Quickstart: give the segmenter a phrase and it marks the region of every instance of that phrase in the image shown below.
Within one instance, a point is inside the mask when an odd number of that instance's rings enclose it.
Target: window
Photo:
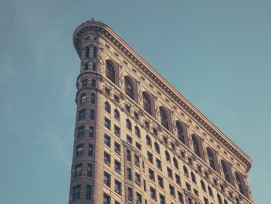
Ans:
[[[105,172],[104,173],[104,185],[108,186],[109,188],[111,185],[111,175],[109,173]]]
[[[229,171],[228,166],[224,160],[221,161],[222,167],[222,168],[225,180],[229,182],[230,182],[230,175]]]
[[[132,131],[132,127],[131,123],[129,119],[126,119],[126,128],[131,131]]]
[[[162,126],[163,126],[167,129],[169,129],[168,120],[167,115],[165,111],[161,106],[160,108],[160,117]]]
[[[191,173],[191,177],[192,183],[193,181],[196,185],[196,178],[194,173],[192,171]]]
[[[136,173],[135,174],[135,183],[140,186],[141,184],[140,174]]]
[[[150,195],[152,199],[156,200],[156,190],[154,188],[150,187]]]
[[[137,192],[136,195],[136,202],[137,204],[141,204],[142,200],[142,195]]]
[[[161,188],[164,188],[163,178],[160,176],[158,176],[157,179],[158,183]]]
[[[106,112],[111,113],[111,108],[109,103],[107,102],[105,102],[104,108]]]
[[[134,116],[136,120],[139,120],[139,115],[135,110],[134,112]]]
[[[171,162],[170,155],[166,150],[165,152],[165,157],[167,161]]]
[[[141,145],[140,144],[136,142],[136,148],[140,150],[141,150]]]
[[[204,204],[209,204],[209,202],[207,198],[205,196],[204,198]],[[226,204],[226,203],[225,202],[225,204]]]
[[[155,149],[155,150],[159,155],[160,153],[160,148],[157,142],[154,143]]]
[[[73,187],[73,200],[79,200],[80,198],[81,185],[77,185]]]
[[[131,201],[133,200],[133,195],[132,188],[128,187],[127,192],[128,200]]]
[[[120,128],[118,126],[114,125],[114,134],[119,137],[120,135]]]
[[[126,139],[128,143],[132,144],[132,136],[131,138],[128,134],[126,138]]]
[[[97,55],[97,47],[95,45],[93,48],[93,57],[95,58]]]
[[[119,194],[121,194],[121,182],[117,180],[115,180],[115,192]]]
[[[86,56],[85,54],[86,58],[89,58],[90,54],[90,48],[88,47],[86,47],[86,52],[85,50]]]
[[[149,162],[153,163],[153,155],[149,152],[147,152],[147,157]]]
[[[119,121],[120,119],[120,115],[118,110],[116,108],[114,111],[114,118]]]
[[[165,204],[165,197],[164,196],[160,194],[159,198],[160,200],[160,204]]]
[[[121,172],[121,163],[119,161],[115,160],[114,163],[114,170],[119,173]]]
[[[201,182],[201,186],[202,190],[206,192],[206,188],[205,184],[203,180],[199,181]]]
[[[87,200],[91,200],[91,192],[92,186],[90,185],[86,185],[86,198]]]
[[[139,166],[140,161],[139,160],[139,156],[135,154],[134,157],[134,161],[136,166]]]
[[[149,169],[149,178],[154,181],[155,181],[154,171],[151,169]]]
[[[157,136],[158,134],[158,132],[156,128],[153,128],[153,134]]]
[[[90,98],[91,104],[95,104],[96,100],[95,98],[96,98],[94,93],[91,94],[91,100]]]
[[[173,186],[171,185],[169,185],[169,187],[170,195],[175,197],[175,190]]]
[[[75,164],[74,170],[75,168],[74,178],[76,178],[82,176],[82,164],[81,163],[76,165]]]
[[[172,142],[171,145],[172,150],[176,151],[175,150],[175,146]]]
[[[156,165],[158,169],[162,170],[162,168],[161,161],[158,159],[156,159]]]
[[[115,72],[114,68],[110,62],[106,61],[106,77],[111,81],[114,83],[115,83]]]
[[[92,87],[96,87],[96,80],[94,79],[91,80],[91,85]]]
[[[91,109],[90,112],[90,120],[94,120],[95,118],[95,110]]]
[[[105,152],[104,153],[104,163],[108,165],[110,165],[111,161],[111,158],[110,154],[109,154]]]
[[[88,83],[87,79],[83,79],[85,80],[82,80],[82,88],[88,87],[87,86],[87,81]]]
[[[125,93],[132,99],[134,99],[133,86],[131,82],[128,78],[129,77],[125,77]]]
[[[189,191],[191,191],[191,185],[188,183],[186,183],[186,189]]]
[[[167,171],[168,177],[172,179],[173,178],[172,171],[171,169],[167,167]]]
[[[131,151],[127,149],[127,155],[126,156],[128,157],[126,157],[128,161],[131,161]]]
[[[89,144],[88,151],[88,156],[93,156],[93,151],[94,153],[93,148],[93,144]]]
[[[199,196],[198,190],[194,189],[194,194],[197,196]]]
[[[140,130],[136,125],[135,128],[135,135],[140,138]]]
[[[77,144],[76,151],[76,157],[81,156],[83,156],[83,144],[79,144],[78,146]]]
[[[181,180],[179,175],[175,174],[176,183],[179,185],[181,185]]]
[[[208,191],[210,196],[213,197],[213,192],[211,187],[209,185],[208,187]]]
[[[111,147],[111,140],[110,136],[106,135],[104,135],[104,144],[109,147]]]
[[[127,167],[127,176],[128,180],[132,180],[132,173],[131,168]]]
[[[111,121],[109,119],[105,118],[104,122],[104,126],[108,129],[110,130],[111,128]]]
[[[236,172],[235,174],[238,188],[240,192],[240,193],[244,195],[244,189],[242,183],[241,175],[240,174]]]
[[[178,201],[183,204],[184,203],[183,194],[180,192],[178,192]]]
[[[96,71],[96,63],[93,63],[92,66],[92,70],[95,71]]]
[[[106,87],[105,90],[105,94],[109,96],[110,96],[110,89]]]
[[[179,168],[177,159],[174,157],[173,158],[174,167],[177,169]]]
[[[147,94],[145,93],[147,92],[143,92],[142,97],[143,95],[143,109],[151,115],[151,103],[149,98]]]
[[[223,204],[221,196],[218,194],[217,193],[218,204]]]
[[[87,99],[86,94],[83,94],[81,95],[80,104],[85,104]]]
[[[84,69],[85,71],[88,70],[88,63],[85,63],[84,65]]]
[[[95,127],[91,126],[89,128],[89,137],[94,137],[94,128]]]
[[[216,170],[215,167],[215,163],[213,155],[213,151],[209,148],[207,148],[207,154],[209,162],[209,164],[212,169]]]
[[[79,111],[79,120],[81,120],[85,119],[86,113],[86,111],[87,110],[83,109]]]
[[[131,110],[130,106],[126,104],[125,106],[125,110],[129,113],[131,112]]]
[[[103,198],[103,204],[110,204],[111,203],[111,199],[110,196],[104,193]]]
[[[88,177],[92,177],[92,164],[88,163],[87,170],[87,175]]]
[[[200,153],[199,145],[197,140],[195,136],[193,135],[192,134],[192,139],[193,149],[195,154],[200,157],[201,156]]]
[[[152,144],[151,139],[147,134],[146,139],[146,144],[151,147],[152,147]]]
[[[179,140],[184,144],[185,144],[185,139],[183,130],[179,122],[176,122],[177,135]]]
[[[114,151],[118,154],[120,154],[121,150],[121,148],[120,144],[119,144],[116,142],[114,142]]]
[[[114,95],[114,101],[118,103],[119,101],[119,97],[116,95]]]
[[[189,177],[188,170],[186,166],[183,166],[184,174],[185,176]]]
[[[79,138],[84,136],[84,132],[85,126],[80,126],[77,130],[77,135]]]

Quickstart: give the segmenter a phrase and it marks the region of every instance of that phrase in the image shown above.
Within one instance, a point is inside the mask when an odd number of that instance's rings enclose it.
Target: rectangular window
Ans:
[[[94,137],[94,127],[93,126],[89,126],[89,137]]]
[[[104,144],[109,147],[111,147],[111,140],[110,136],[106,135],[104,135]]]
[[[139,166],[140,164],[139,156],[135,154],[134,157],[134,161],[136,166]]]
[[[156,200],[156,190],[154,188],[150,187],[150,195],[152,199]]]
[[[139,115],[135,110],[134,112],[134,116],[136,120],[139,120]]]
[[[184,203],[183,194],[180,192],[178,192],[178,201],[183,204]]]
[[[136,142],[136,148],[140,150],[141,150],[141,145],[140,144]]]
[[[127,156],[126,154],[127,158],[127,161],[131,161],[131,151],[127,149]]]
[[[135,183],[140,186],[141,184],[140,174],[136,173],[135,174]]]
[[[158,183],[161,188],[164,188],[163,178],[159,176],[158,177]]]
[[[125,107],[126,110],[129,114],[131,111],[130,106],[126,104]]]
[[[120,135],[120,128],[118,126],[114,125],[114,134],[119,137]]]
[[[128,134],[126,138],[126,139],[128,143],[132,144],[132,136],[131,138]]]
[[[76,157],[81,156],[83,156],[83,144],[79,144],[78,146],[77,144],[76,151]]]
[[[87,79],[83,79],[85,80],[82,80],[82,88],[88,87],[87,86]]]
[[[88,163],[87,170],[87,175],[88,177],[92,177],[92,164]]]
[[[173,186],[171,185],[169,185],[169,189],[170,193],[171,196],[175,197],[175,190]]]
[[[86,185],[86,198],[87,200],[91,200],[91,194],[92,186],[90,185]]]
[[[181,180],[179,175],[175,174],[176,183],[179,185],[181,185]]]
[[[111,158],[110,154],[109,154],[105,152],[104,153],[104,163],[108,165],[110,165],[111,161]]]
[[[103,204],[110,204],[111,202],[111,197],[107,194],[104,193],[103,200]]]
[[[164,196],[160,194],[160,204],[165,204],[165,197]]]
[[[111,128],[111,121],[109,119],[105,118],[104,122],[104,126],[108,129],[110,130]]]
[[[153,163],[153,155],[149,152],[147,152],[147,157],[149,162]]]
[[[117,180],[115,180],[115,192],[121,195],[121,182]]]
[[[85,126],[80,126],[79,128],[78,126],[77,133],[78,138],[79,137],[83,137],[84,136],[84,132]]]
[[[169,168],[167,168],[168,177],[172,178],[173,177],[172,174],[172,170]]]
[[[91,109],[90,112],[90,120],[94,120],[95,118],[95,110]]]
[[[158,169],[162,170],[162,168],[161,161],[158,159],[156,159],[156,165]]]
[[[137,192],[136,195],[136,202],[137,204],[141,204],[142,202],[142,195],[141,194]]]
[[[77,185],[73,187],[73,200],[79,200],[80,198],[81,185]]]
[[[93,148],[93,144],[89,144],[88,151],[88,156],[93,156],[93,151],[94,153]]]
[[[128,180],[132,180],[132,173],[131,168],[127,167],[127,178]]]
[[[92,87],[96,87],[96,80],[94,79],[92,79],[91,82]]]
[[[116,142],[114,142],[114,151],[118,154],[120,154],[121,150],[121,148],[120,144],[119,144]]]
[[[149,169],[149,178],[154,181],[155,181],[154,171],[151,169]]]
[[[119,173],[121,172],[121,163],[119,161],[115,160],[114,165],[114,170]]]
[[[111,175],[109,173],[105,172],[104,173],[104,185],[108,186],[109,188],[111,185]]]
[[[86,111],[87,110],[83,109],[79,111],[79,120],[81,120],[85,119],[86,113]]]
[[[81,163],[74,166],[76,167],[73,169],[75,169],[74,178],[76,178],[82,176],[82,164]]]
[[[105,90],[105,94],[109,96],[110,96],[110,89],[106,87]]]
[[[127,192],[128,200],[131,201],[133,200],[133,195],[132,188],[128,187]]]
[[[187,183],[186,184],[186,189],[189,191],[191,191],[191,185]]]

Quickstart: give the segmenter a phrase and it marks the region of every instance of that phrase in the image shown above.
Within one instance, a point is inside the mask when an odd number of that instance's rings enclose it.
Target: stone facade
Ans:
[[[69,204],[109,203],[113,204],[128,203],[145,204],[154,203],[221,204],[254,204],[249,186],[247,174],[252,164],[252,160],[186,99],[110,28],[101,22],[92,20],[81,24],[74,32],[73,40],[74,46],[81,60],[81,68],[76,85],[78,90],[76,95],[77,113],[74,141],[74,149],[71,176],[70,195]]]

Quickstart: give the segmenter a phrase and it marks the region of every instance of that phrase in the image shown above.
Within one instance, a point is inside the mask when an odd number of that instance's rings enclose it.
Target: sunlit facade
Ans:
[[[254,204],[248,181],[248,172],[251,167],[252,160],[226,136],[168,82],[108,26],[98,21],[92,20],[81,24],[74,32],[73,40],[74,46],[81,60],[80,72],[76,84],[77,88],[76,99],[77,109],[74,139],[74,149],[71,176],[69,204],[127,204],[131,203],[140,204],[149,204],[153,203],[164,204]]]

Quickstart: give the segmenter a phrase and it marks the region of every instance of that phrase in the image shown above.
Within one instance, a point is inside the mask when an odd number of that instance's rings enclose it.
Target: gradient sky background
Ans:
[[[76,92],[75,84],[79,71],[79,59],[72,43],[72,35],[77,26],[88,19],[94,18],[102,21],[113,29],[208,118],[253,159],[253,164],[249,177],[251,188],[256,204],[271,204],[270,176],[271,168],[271,138],[270,134],[271,94],[271,1],[230,0],[224,1],[141,1],[105,1],[79,0],[75,1],[45,0],[0,0],[0,159],[0,204],[68,204],[69,188],[76,106],[74,101]]]

